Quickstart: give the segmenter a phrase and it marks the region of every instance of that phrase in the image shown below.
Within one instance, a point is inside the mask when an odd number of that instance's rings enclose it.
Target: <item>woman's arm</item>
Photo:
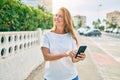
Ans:
[[[65,54],[67,53],[54,54],[50,54],[50,50],[49,49],[45,47],[41,47],[42,52],[45,60],[48,61],[57,60],[61,58],[69,56],[70,55]]]

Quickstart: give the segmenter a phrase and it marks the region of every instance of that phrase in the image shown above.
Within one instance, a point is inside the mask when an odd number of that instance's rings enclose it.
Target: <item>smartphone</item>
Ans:
[[[87,47],[86,45],[82,45],[84,46],[80,46],[78,50],[76,55],[75,56],[76,59],[78,56],[78,54],[83,53],[84,53]]]

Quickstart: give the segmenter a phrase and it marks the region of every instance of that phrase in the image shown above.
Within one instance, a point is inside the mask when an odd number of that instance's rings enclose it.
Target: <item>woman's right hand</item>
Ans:
[[[75,58],[75,56],[77,52],[77,50],[73,51],[70,51],[69,54],[73,62],[77,62],[82,61],[85,59],[86,55],[87,54],[83,53],[79,54],[77,58]]]

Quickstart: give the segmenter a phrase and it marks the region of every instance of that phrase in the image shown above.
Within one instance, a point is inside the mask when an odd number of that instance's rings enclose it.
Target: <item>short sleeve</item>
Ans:
[[[49,41],[48,36],[47,38],[47,33],[44,33],[41,40],[41,47],[44,47],[49,48],[50,45],[48,44],[50,44]]]

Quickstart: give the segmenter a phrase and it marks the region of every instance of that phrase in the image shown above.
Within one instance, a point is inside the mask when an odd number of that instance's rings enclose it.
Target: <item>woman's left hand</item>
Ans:
[[[76,52],[77,51],[71,51],[70,54],[71,57],[73,62],[77,62],[82,61],[85,59],[86,55],[87,54],[83,53],[79,54],[77,58],[75,58]]]

